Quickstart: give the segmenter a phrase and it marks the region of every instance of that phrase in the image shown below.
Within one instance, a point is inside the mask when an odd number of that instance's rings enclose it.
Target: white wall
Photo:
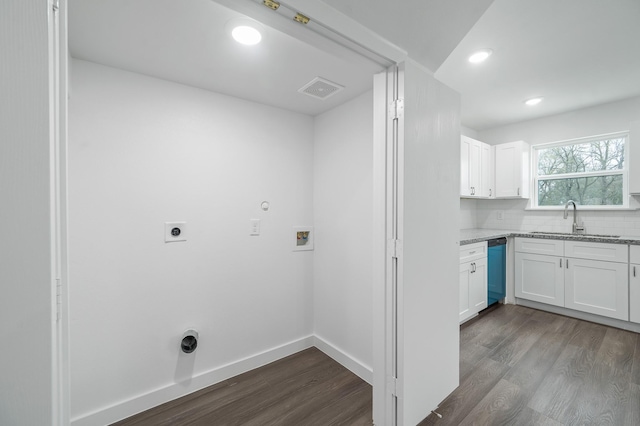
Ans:
[[[316,235],[314,261],[314,320],[315,334],[322,349],[332,351],[321,344],[325,342],[341,352],[332,354],[370,383],[372,379],[372,266],[373,150],[373,92],[367,92],[359,97],[317,117],[315,121],[314,156],[314,218]]]
[[[27,0],[3,2],[0,17],[0,155],[0,222],[2,226],[2,238],[0,244],[0,342],[0,424],[8,426],[57,424],[52,381],[54,364],[53,351],[53,296],[54,282],[52,270],[52,202],[51,181],[52,152],[49,66],[48,7],[45,1]]]
[[[71,390],[72,416],[77,424],[103,424],[181,395],[311,345],[313,319],[312,286],[313,252],[292,252],[295,239],[292,226],[312,224],[313,121],[310,117],[82,61],[73,61],[70,107],[70,182]],[[188,242],[164,243],[164,221],[187,221]],[[183,330],[193,326],[200,331],[200,345],[193,355],[180,354],[179,345]],[[261,219],[261,236],[249,236],[249,219]],[[259,209],[263,199],[272,203],[268,213]]]
[[[485,143],[495,144],[518,140],[524,140],[531,144],[538,144],[629,130],[631,122],[636,121],[640,118],[640,96],[622,101],[574,111],[567,113],[510,125],[496,128],[479,131],[477,137]],[[534,231],[571,232],[571,219],[564,220],[562,211],[526,211],[527,202],[516,200],[477,200],[477,226],[481,228],[491,228]],[[596,211],[582,210],[578,207],[579,221],[584,221],[588,233],[640,236],[640,210],[622,211]],[[494,210],[503,210],[504,220],[498,220]],[[636,204],[637,200],[631,199]]]
[[[478,228],[477,214],[478,216],[477,200],[471,199],[460,198],[460,229]]]

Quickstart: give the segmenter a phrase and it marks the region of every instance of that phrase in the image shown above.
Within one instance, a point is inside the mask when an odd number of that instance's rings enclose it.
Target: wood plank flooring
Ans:
[[[120,426],[195,426],[199,425],[216,426],[319,425],[372,425],[372,390],[371,386],[317,349],[311,348],[306,350],[154,408],[114,424]]]
[[[443,415],[442,420],[432,414],[419,425],[435,425],[550,425],[606,425],[625,426],[640,425],[640,335],[630,332],[519,306],[504,305],[486,313],[462,327],[460,349],[460,386],[441,403],[437,411]]]
[[[429,415],[420,425],[491,425],[545,425],[549,426],[598,425],[632,426],[640,424],[640,335],[630,332],[519,306],[501,305],[462,326],[460,338],[460,386],[440,404],[438,411],[444,418]],[[307,426],[346,425],[350,426],[371,425],[372,391],[370,386],[317,349],[312,348],[118,422],[118,426],[246,425],[250,426],[283,425]]]

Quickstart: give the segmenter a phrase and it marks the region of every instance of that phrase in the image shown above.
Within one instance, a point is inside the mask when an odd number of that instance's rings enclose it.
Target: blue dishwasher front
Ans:
[[[506,248],[507,238],[499,238],[497,239],[488,240],[488,305],[492,305],[500,300],[505,298],[506,292]]]

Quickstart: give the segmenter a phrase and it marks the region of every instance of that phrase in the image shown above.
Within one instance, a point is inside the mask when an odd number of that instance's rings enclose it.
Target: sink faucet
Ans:
[[[576,214],[577,208],[576,203],[572,200],[570,200],[566,202],[564,210],[564,219],[568,219],[568,208],[569,204],[573,204],[573,219],[572,232],[575,233],[584,233],[585,231],[584,225],[578,225],[576,219]]]

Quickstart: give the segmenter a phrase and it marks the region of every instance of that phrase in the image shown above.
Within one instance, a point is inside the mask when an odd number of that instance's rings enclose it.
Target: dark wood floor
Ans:
[[[419,425],[500,425],[548,425],[599,425],[640,426],[640,335],[634,333],[514,305],[501,305],[462,327],[460,350],[460,385],[436,410],[444,416],[441,420],[432,414]],[[297,425],[371,425],[372,391],[370,386],[315,348],[312,348],[119,422],[117,426],[170,425]]]
[[[167,426],[206,425],[210,426],[253,425],[257,426],[278,425],[323,425],[372,425],[372,390],[371,386],[317,349],[311,348],[288,357],[144,412],[114,424],[120,426]]]
[[[419,426],[432,425],[608,425],[625,426],[640,425],[640,338],[638,334],[514,305],[504,305],[461,328],[460,373],[460,385],[437,409],[443,419],[431,415]]]

